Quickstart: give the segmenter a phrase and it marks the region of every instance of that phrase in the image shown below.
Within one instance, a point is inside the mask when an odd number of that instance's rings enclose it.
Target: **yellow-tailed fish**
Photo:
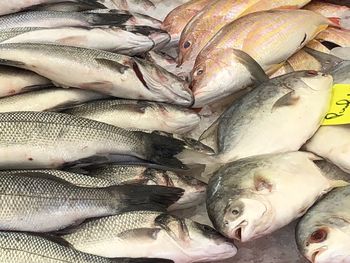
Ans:
[[[327,28],[329,23],[328,19],[314,12],[306,10],[294,10],[290,11],[274,10],[270,10],[251,14],[243,17],[223,27],[216,35],[205,47],[200,53],[196,59],[195,66],[191,74],[192,83],[191,85],[195,98],[195,106],[200,107],[220,99],[246,87],[252,85],[252,74],[247,74],[247,71],[243,72],[239,71],[239,67],[233,65],[240,64],[239,58],[229,51],[234,49],[243,51],[249,55],[264,69],[266,73],[271,74],[275,71],[291,56],[303,47],[319,33],[323,30]]]
[[[176,8],[167,15],[162,24],[162,29],[166,30],[170,34],[172,43],[177,43],[183,30],[189,21],[196,15],[205,7],[216,0],[192,0]]]
[[[350,47],[350,30],[341,29],[330,27],[316,36],[316,39],[322,42],[329,42],[337,46],[344,47]]]
[[[254,0],[238,0],[234,1],[230,0],[218,0],[209,5],[194,17],[190,21],[182,32],[179,44],[179,53],[178,64],[181,65],[185,63],[193,64],[196,57],[201,50],[218,31],[224,26],[242,16],[254,12],[278,8],[282,8],[301,7],[309,2],[311,0],[284,0],[280,1]]]

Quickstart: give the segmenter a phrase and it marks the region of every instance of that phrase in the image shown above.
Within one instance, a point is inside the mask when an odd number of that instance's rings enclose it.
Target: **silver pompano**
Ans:
[[[4,98],[0,98],[0,112],[27,111],[59,111],[66,108],[72,107],[72,106],[91,101],[108,97],[108,96],[96,92],[77,89],[69,89],[55,88],[50,88],[33,91]]]
[[[300,252],[313,263],[329,263],[350,262],[350,202],[350,187],[348,186],[333,190],[314,206],[307,213],[300,221],[296,229],[296,239]]]
[[[79,263],[155,263],[171,263],[171,261],[163,259],[139,259],[123,258],[109,259],[88,254],[83,253],[73,249],[61,239],[30,234],[29,233],[9,232],[0,232],[0,261],[4,263]]]
[[[273,79],[261,85],[246,95],[239,99],[221,116],[217,122],[218,160],[223,163],[242,158],[261,154],[274,153],[298,150],[316,131],[319,127],[327,111],[330,102],[332,85],[332,76],[312,71],[302,71],[289,74]],[[207,131],[213,130],[214,126]]]
[[[172,210],[183,209],[195,206],[204,201],[206,190],[206,184],[192,177],[169,171],[153,169],[142,165],[105,165],[97,168],[89,169],[88,175],[109,182],[110,185],[130,184],[137,183],[135,184],[157,185],[180,188],[185,190],[183,196],[167,210]]]
[[[290,153],[263,155],[246,158],[227,164],[218,170],[210,180],[208,185],[207,204],[208,214],[216,229],[229,238],[234,238],[244,242],[264,236],[288,224],[305,213],[317,199],[335,187],[349,184],[343,180],[339,180],[333,176],[330,180],[314,163],[315,156],[309,153],[299,152],[290,152]]]
[[[156,130],[172,133],[182,134],[192,130],[200,123],[200,116],[195,112],[193,110],[172,105],[151,102],[130,100],[103,100],[85,104],[81,106],[70,109],[64,112],[77,116],[103,122],[123,128],[127,129]]]
[[[125,186],[117,186],[106,188],[89,188],[79,187],[57,178],[49,175],[35,173],[19,174],[8,174],[0,176],[0,190],[2,198],[0,202],[2,208],[0,212],[0,230],[39,232],[49,232],[58,230],[83,221],[88,218],[90,218],[113,215],[127,210],[140,208],[151,203],[156,207],[163,207],[163,209],[172,204],[182,195],[182,190],[177,188],[171,188],[155,186],[139,186],[135,185]]]
[[[62,0],[18,0],[14,1],[2,1],[0,5],[0,15],[3,15],[18,12],[23,10],[29,7],[42,4],[49,4],[63,2]],[[88,1],[76,0],[69,0],[66,2],[73,2],[78,3],[80,2],[85,4],[90,2],[90,5],[94,4],[96,6],[102,6],[95,0]]]
[[[19,43],[17,44],[4,44],[0,45],[0,64],[11,65],[31,70],[50,79],[57,84],[64,87],[71,87],[94,90],[105,94],[123,98],[137,99],[166,102],[188,106],[193,104],[193,96],[186,83],[163,69],[144,60],[129,57],[122,55],[99,50],[65,46],[40,44],[31,44]]]
[[[178,168],[184,166],[174,156],[183,150],[184,145],[181,141],[154,134],[149,134],[141,132],[131,132],[117,127],[94,121],[65,114],[49,112],[12,112],[10,113],[0,113],[0,128],[1,132],[0,143],[0,167],[12,169],[55,168],[70,163],[81,163],[92,161],[96,162],[98,161],[105,162],[121,155],[130,159],[136,158],[157,163],[161,165]]]
[[[155,47],[162,46],[170,40],[170,36],[164,31],[144,26],[119,26],[117,27],[112,26],[103,28],[74,27],[52,28],[16,28],[0,30],[0,39],[2,43],[35,43],[52,44],[74,46],[111,51],[131,56],[149,51]]]
[[[127,12],[123,11],[116,13],[98,13],[72,12],[50,11],[31,11],[27,12],[23,12],[0,17],[0,29],[4,29],[24,27],[52,27],[75,26],[90,26],[113,25],[133,25],[137,23],[137,20],[135,23],[135,17],[131,14]]]
[[[75,248],[81,251],[97,255],[108,257],[124,256],[131,257],[159,257],[171,259],[177,263],[200,262],[212,262],[216,260],[229,258],[235,255],[237,251],[233,244],[229,242],[210,227],[192,221],[188,219],[180,219],[176,217],[159,212],[147,211],[133,211],[110,217],[103,218],[91,221],[83,225],[73,233],[63,236]]]
[[[10,67],[4,66],[0,66],[0,98],[9,96],[46,87],[51,86],[52,82],[46,78],[43,77],[33,72],[17,68]]]

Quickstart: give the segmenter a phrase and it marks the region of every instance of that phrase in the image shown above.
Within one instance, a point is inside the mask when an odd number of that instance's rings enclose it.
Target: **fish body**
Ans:
[[[218,145],[218,158],[220,162],[225,163],[242,158],[262,154],[295,151],[299,149],[316,131],[320,126],[330,104],[331,94],[333,81],[331,76],[322,73],[303,71],[292,73],[271,80],[261,85],[246,95],[240,98],[226,110],[212,128],[215,128]],[[307,110],[308,114],[304,115]],[[302,125],[303,129],[299,129]]]
[[[89,103],[65,111],[66,113],[106,123],[127,129],[152,130],[162,131],[170,133],[182,134],[191,131],[199,124],[200,120],[199,115],[190,109],[164,104],[151,102],[130,100],[103,100]]]
[[[320,1],[313,1],[303,8],[320,14],[326,17],[333,18],[337,17],[339,18],[343,16],[346,12],[350,11],[350,8],[344,5],[338,4],[329,3]]]
[[[0,83],[1,87],[0,92],[0,98],[10,96],[17,94],[35,90],[47,87],[52,86],[52,82],[48,79],[37,74],[33,72],[17,68],[12,67],[0,66]]]
[[[193,65],[193,63],[199,53],[205,46],[223,27],[239,18],[251,13],[277,8],[294,5],[299,8],[309,2],[308,0],[294,1],[275,1],[253,0],[241,0],[237,1],[217,0],[203,9],[197,15],[192,18],[183,31],[179,43],[179,57],[178,61],[180,65],[189,63]],[[237,34],[243,34],[242,28],[238,30]],[[270,22],[276,27],[276,20]],[[254,21],[248,22],[254,24]],[[266,23],[266,19],[262,20]]]
[[[222,90],[226,90],[229,95],[252,84],[250,77],[252,74],[242,74],[242,70],[232,72],[231,68],[237,68],[236,64],[242,64],[240,56],[236,56],[231,49],[237,49],[246,53],[254,60],[258,63],[267,74],[271,74],[279,68],[287,59],[304,46],[320,32],[328,27],[328,20],[322,16],[313,12],[305,10],[296,10],[290,11],[275,10],[269,11],[259,12],[247,15],[227,25],[220,30],[202,50],[196,59],[195,65],[191,74],[191,87],[195,97],[196,105],[202,106],[214,102],[220,98],[217,94],[221,94]],[[294,28],[291,33],[290,27]],[[248,65],[253,65],[251,61]]]
[[[131,56],[149,51],[154,48],[165,45],[170,40],[170,36],[165,32],[161,30],[152,28],[145,26],[119,26],[117,27],[112,26],[105,28],[64,27],[62,28],[17,28],[7,29],[0,31],[0,39],[1,43],[33,43],[52,44],[73,46],[111,51]]]
[[[167,15],[162,24],[162,29],[166,30],[170,34],[172,43],[177,43],[179,40],[182,32],[190,20],[196,15],[204,8],[208,5],[213,3],[213,0],[192,0],[179,6],[173,10]]]
[[[178,140],[154,134],[128,131],[117,127],[102,123],[61,113],[47,112],[9,112],[11,113],[0,113],[1,140],[0,167],[7,169],[28,169],[55,168],[63,166],[89,162],[106,162],[111,161],[110,158],[126,157],[130,159],[140,159],[157,163],[161,165],[177,168],[185,167],[172,155],[178,154],[185,144]],[[171,143],[174,143],[174,148],[172,149]],[[167,146],[164,152],[165,145]]]
[[[301,152],[290,152],[288,153],[256,156],[239,160],[225,165],[217,171],[208,184],[207,207],[209,216],[215,228],[227,237],[237,239],[244,242],[264,236],[288,224],[305,213],[314,203],[317,199],[332,189],[336,181],[328,179],[314,163],[315,156],[309,153]],[[339,185],[347,185],[343,181]]]
[[[202,202],[204,199],[206,191],[206,184],[192,177],[169,171],[153,169],[142,165],[106,165],[96,168],[88,169],[88,175],[102,180],[103,182],[108,181],[110,185],[136,184],[157,185],[184,189],[184,194],[177,202],[168,208],[168,210],[172,210],[183,209],[195,206]]]
[[[0,232],[0,261],[6,263],[25,263],[29,262],[34,263],[81,263],[170,263],[173,261],[162,259],[143,259],[121,258],[109,259],[83,253],[73,249],[69,244],[62,239],[49,236],[29,234],[30,233],[10,232]]]
[[[0,112],[28,111],[59,111],[63,109],[71,107],[75,105],[95,100],[106,98],[107,96],[96,92],[78,89],[68,89],[56,88],[52,87],[50,88],[38,90],[3,98],[0,98]]]
[[[60,1],[56,3],[50,3],[35,5],[27,8],[24,10],[39,11],[58,11],[73,12],[77,12],[90,10],[106,8],[103,4],[96,1],[85,1],[81,2],[81,1],[78,2]]]
[[[132,257],[138,257],[143,254],[146,257],[160,257],[170,259],[177,263],[198,262],[210,262],[231,257],[235,255],[237,251],[233,244],[229,242],[210,227],[195,222],[188,219],[181,219],[161,212],[151,211],[132,211],[114,216],[98,219],[87,223],[73,233],[62,236],[66,241],[72,244],[75,249],[96,255],[100,255],[111,258],[118,256],[130,255]]]
[[[14,44],[4,44],[0,45],[0,64],[12,65],[34,71],[39,74],[51,79],[56,85],[63,87],[71,87],[92,90],[109,95],[124,98],[139,99],[155,101],[172,102],[176,104],[190,106],[193,102],[193,97],[185,82],[161,68],[144,60],[99,50],[76,47],[55,45],[23,43],[18,43]],[[38,57],[43,58],[38,61]]]
[[[322,52],[328,54],[330,53],[330,50],[320,42],[316,40],[313,40],[311,41],[305,46],[311,49],[318,50],[316,51]]]
[[[339,29],[331,27],[323,31],[319,34],[316,37],[317,40],[323,42],[330,42],[336,44],[337,46],[344,47],[350,47],[350,30],[340,29]]]
[[[182,190],[175,188],[167,188],[155,186],[116,186],[108,188],[91,188],[79,187],[68,182],[46,174],[33,173],[21,174],[8,173],[0,176],[1,186],[0,192],[3,197],[1,201],[0,226],[0,230],[15,231],[42,232],[52,232],[78,223],[90,218],[113,215],[134,207],[141,207],[150,202],[157,206],[166,208],[179,198],[182,194]]]
[[[350,248],[349,244],[350,238],[350,227],[349,223],[350,219],[350,186],[335,189],[329,193],[308,211],[306,215],[301,219],[296,228],[296,241],[300,252],[310,261],[314,263],[329,263],[348,262],[350,259]]]

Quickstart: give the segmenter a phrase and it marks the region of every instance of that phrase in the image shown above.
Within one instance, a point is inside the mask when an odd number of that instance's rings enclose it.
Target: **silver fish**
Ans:
[[[296,229],[296,240],[299,250],[310,262],[317,263],[330,263],[349,262],[350,258],[350,190],[350,186],[335,189],[327,195],[313,207],[308,212],[299,222]]]
[[[264,236],[288,224],[305,213],[316,201],[320,197],[335,187],[349,185],[345,180],[328,178],[313,162],[316,158],[313,154],[302,152],[288,152],[290,153],[263,155],[246,158],[227,164],[218,170],[208,183],[207,208],[209,216],[215,228],[225,236],[245,242]]]
[[[0,261],[4,263],[69,263],[67,262],[76,263],[171,263],[171,260],[146,258],[143,259],[121,258],[110,259],[83,253],[73,249],[67,242],[62,239],[55,237],[25,233],[15,232],[0,232]]]
[[[197,113],[190,109],[185,108],[172,105],[144,101],[126,100],[102,100],[85,104],[65,111],[65,113],[98,121],[117,126],[125,129],[156,130],[172,133],[182,134],[192,130],[200,123],[200,117]]]
[[[73,46],[111,51],[131,56],[149,51],[165,44],[170,40],[170,36],[164,31],[144,26],[119,26],[117,27],[112,26],[103,28],[73,27],[51,28],[16,28],[0,30],[0,39],[1,43],[33,43],[52,44]]]
[[[63,1],[61,0],[59,2],[55,3],[45,3],[37,4],[33,6],[26,8],[25,11],[55,11],[76,12],[85,11],[89,10],[100,9],[106,8],[103,4],[96,1],[82,1],[78,0],[78,2]]]
[[[60,0],[17,0],[15,1],[2,1],[0,4],[0,15],[3,15],[18,12],[28,8],[34,6],[42,4],[56,4],[64,1]],[[103,5],[96,0],[66,0],[67,2],[93,5],[97,7],[98,6],[103,7]]]
[[[88,175],[103,180],[103,182],[108,181],[111,185],[134,184],[157,185],[180,188],[184,190],[183,196],[167,210],[173,210],[189,208],[199,204],[204,201],[206,190],[206,184],[192,177],[169,171],[155,169],[142,165],[104,165],[104,166],[88,169]]]
[[[52,82],[48,79],[37,74],[33,72],[17,68],[4,66],[0,66],[0,87],[1,85],[0,94],[0,98],[35,90],[45,88],[52,86]]]
[[[186,83],[170,73],[159,67],[139,58],[133,58],[118,54],[98,50],[75,47],[55,45],[23,43],[16,44],[0,44],[0,64],[11,65],[31,70],[50,79],[59,86],[80,88],[94,90],[109,95],[124,98],[148,100],[154,101],[167,102],[180,105],[190,106],[193,102],[193,96]],[[38,61],[38,57],[43,58]]]
[[[212,262],[216,260],[229,258],[235,255],[237,251],[234,244],[230,243],[211,227],[197,223],[188,219],[181,219],[161,212],[151,211],[133,211],[113,216],[99,219],[88,222],[72,233],[62,236],[66,240],[73,245],[74,248],[84,252],[111,258],[118,256],[135,257],[160,257],[170,259],[177,263],[202,262]]]
[[[0,167],[6,169],[29,169],[54,168],[69,164],[76,164],[90,162],[99,162],[103,163],[123,157],[131,160],[140,159],[168,167],[179,168],[184,168],[183,164],[174,156],[184,150],[184,143],[178,140],[154,134],[128,131],[117,127],[102,123],[61,113],[47,112],[11,112],[9,113],[0,113],[0,128],[1,132],[0,141]]]
[[[77,27],[81,26],[86,27],[95,26],[118,25],[153,25],[154,21],[149,21],[143,17],[141,19],[134,16],[130,13],[125,11],[116,11],[112,13],[92,12],[72,12],[50,11],[31,11],[27,12],[23,12],[0,17],[0,29],[4,29],[26,27],[42,27],[47,28],[54,27],[73,26]]]
[[[52,88],[43,89],[13,96],[2,98],[0,98],[0,112],[27,111],[59,111],[82,103],[104,98],[107,98],[108,96],[95,92],[91,91],[76,89],[66,89],[58,88],[50,87]]]
[[[212,131],[216,131],[216,135],[218,147],[218,162],[225,163],[246,157],[262,154],[275,153],[298,150],[318,129],[328,109],[331,97],[332,83],[332,77],[329,75],[312,71],[300,71],[281,76],[273,79],[261,85],[246,95],[234,102],[232,105],[206,133],[202,135],[202,138],[206,136]],[[307,110],[308,114],[304,114]],[[302,125],[303,129],[299,129]]]
[[[0,190],[2,198],[0,202],[2,208],[0,212],[0,230],[39,232],[49,232],[58,230],[83,221],[88,218],[98,217],[112,215],[128,210],[141,208],[150,203],[155,207],[166,208],[181,197],[183,190],[176,188],[171,188],[156,186],[128,185],[103,188],[91,188],[79,187],[68,182],[46,174],[31,173],[23,174],[8,174],[0,176],[1,185]]]

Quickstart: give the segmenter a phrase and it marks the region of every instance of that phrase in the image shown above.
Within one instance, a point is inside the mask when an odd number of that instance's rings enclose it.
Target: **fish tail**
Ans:
[[[115,196],[115,208],[117,213],[122,212],[140,210],[149,210],[164,211],[182,197],[184,190],[179,188],[153,185],[121,185],[117,186],[113,186],[106,188],[114,198]]]
[[[87,19],[89,24],[92,25],[96,26],[107,25],[122,25],[129,20],[132,16],[131,14],[127,12],[121,11],[117,13],[116,12],[110,13],[93,13],[93,11],[90,13],[83,13],[84,15]]]
[[[111,263],[118,263],[122,262],[127,263],[173,263],[173,261],[172,260],[156,258],[122,258],[123,259],[120,258],[116,259],[111,259]]]
[[[106,9],[107,7],[101,3],[96,0],[78,0],[77,3],[83,5],[88,6],[93,9]]]

